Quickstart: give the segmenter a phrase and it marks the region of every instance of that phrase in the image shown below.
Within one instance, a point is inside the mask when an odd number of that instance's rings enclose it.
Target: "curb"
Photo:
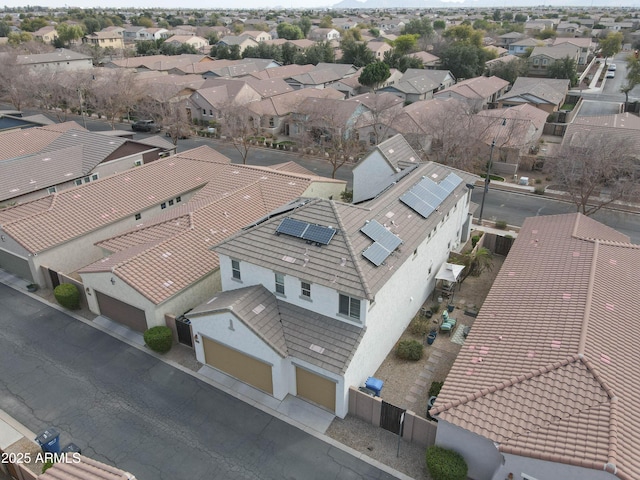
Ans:
[[[304,425],[289,417],[246,396],[212,380],[174,361],[165,359],[159,354],[111,331],[64,308],[45,299],[34,293],[24,291],[16,284],[12,284],[0,279],[1,283],[69,316],[110,336],[124,343],[154,357],[170,366],[179,370],[221,391],[278,419],[322,441],[328,445],[338,449],[380,470],[401,480],[411,480],[411,477],[384,464],[370,457],[339,442],[325,434]],[[11,417],[4,412],[0,410],[0,418],[10,425],[20,425],[25,432],[33,433],[19,424]]]

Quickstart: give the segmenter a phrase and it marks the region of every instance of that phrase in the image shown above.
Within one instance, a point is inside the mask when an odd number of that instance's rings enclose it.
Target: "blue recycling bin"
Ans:
[[[49,428],[42,433],[38,435],[35,439],[40,446],[44,452],[54,453],[59,454],[61,450],[59,440],[59,432],[54,428]]]
[[[382,380],[372,377],[370,377],[366,380],[365,387],[375,392],[375,396],[380,397],[380,393],[383,387],[384,382]]]

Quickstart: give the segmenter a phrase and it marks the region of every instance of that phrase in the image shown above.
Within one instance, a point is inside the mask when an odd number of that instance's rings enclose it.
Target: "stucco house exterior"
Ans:
[[[393,84],[380,89],[379,91],[392,93],[404,99],[407,103],[411,103],[432,98],[436,92],[437,92],[454,85],[456,80],[449,70],[439,70],[407,69],[402,76]]]
[[[556,111],[563,105],[570,86],[570,81],[567,79],[545,79],[525,77],[518,77],[509,91],[505,94],[498,98],[498,107],[503,108],[525,104],[529,104],[548,113],[552,113]]]
[[[82,39],[82,43],[89,43],[93,45],[96,45],[102,48],[124,49],[124,41],[123,37],[116,32],[111,32],[99,31],[84,36]]]
[[[640,250],[628,237],[588,217],[574,213],[570,214],[533,217],[526,219],[487,297],[430,413],[438,418],[436,444],[462,453],[469,467],[468,477],[480,480],[526,479],[549,480],[630,480],[640,478],[640,433],[635,422],[640,412],[640,388],[636,379],[639,362],[634,340],[640,332],[636,318],[640,304],[636,281]]]
[[[39,29],[33,33],[34,38],[43,42],[49,44],[53,43],[58,36],[57,32],[54,26],[49,25]]]
[[[63,71],[86,70],[94,68],[91,57],[68,49],[60,48],[50,53],[23,55],[16,55],[16,63],[30,68],[36,73],[45,69],[52,71]]]
[[[208,48],[209,44],[208,40],[204,38],[198,36],[192,35],[174,35],[168,38],[167,38],[166,42],[178,46],[185,44],[189,45],[193,47],[197,50],[203,52]]]
[[[532,52],[529,58],[529,76],[547,76],[549,67],[554,63],[567,57],[568,57],[578,63],[581,53],[581,48],[577,46],[569,44],[561,44],[561,45],[550,47],[535,47]]]
[[[487,108],[491,105],[495,104],[498,98],[504,94],[509,86],[509,82],[500,78],[495,76],[487,77],[482,76],[459,82],[452,86],[434,93],[434,98],[456,98],[466,102],[470,108],[476,111]]]
[[[348,387],[361,385],[376,370],[431,291],[439,266],[447,259],[449,252],[468,233],[470,193],[465,185],[474,177],[433,163],[412,165],[400,181],[373,200],[357,205],[318,199],[290,206],[213,247],[220,259],[222,291],[187,314],[197,339],[195,349],[197,359],[281,400],[287,395],[295,395],[327,409],[342,418],[348,411]],[[391,166],[384,157],[394,157],[392,164],[407,161],[415,154],[410,148],[397,151],[391,147],[404,143],[392,139],[364,160],[377,173],[386,177]],[[440,189],[442,199],[437,211],[413,204],[421,213],[408,206],[409,198],[422,187]],[[361,196],[372,198],[375,188]]]

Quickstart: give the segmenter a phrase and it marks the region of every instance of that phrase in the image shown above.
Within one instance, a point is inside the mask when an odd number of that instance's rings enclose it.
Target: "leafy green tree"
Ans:
[[[433,35],[434,29],[432,25],[431,20],[427,17],[423,17],[419,19],[415,18],[410,20],[401,30],[401,35],[417,35],[423,37],[429,37]]]
[[[303,38],[307,37],[312,26],[310,18],[307,16],[302,16],[300,20],[297,25],[299,27],[303,34]]]
[[[136,53],[139,56],[143,56],[154,55],[158,54],[160,46],[157,41],[153,40],[142,40],[144,41],[139,41],[135,43]]]
[[[297,52],[296,47],[292,44],[286,43],[281,46],[281,58],[284,65],[294,64]]]
[[[89,17],[84,19],[83,18],[83,22],[86,30],[88,34],[90,34],[98,31],[102,29],[103,28],[99,20],[95,18]]]
[[[443,20],[436,20],[433,22],[433,26],[434,30],[436,30],[441,31],[446,29],[446,22]]]
[[[58,38],[64,45],[68,45],[72,42],[83,37],[84,35],[84,31],[80,25],[70,25],[65,23],[61,23],[56,26]]]
[[[242,54],[242,58],[252,58],[273,59],[279,62],[282,61],[282,50],[279,46],[275,45],[271,45],[261,42],[258,46],[252,47],[248,47],[244,50]]]
[[[351,40],[341,41],[342,55],[341,63],[352,64],[358,67],[363,67],[375,61],[375,54],[370,50],[366,44]]]
[[[11,31],[10,25],[5,21],[0,21],[0,37],[8,37],[8,36]]]
[[[8,36],[8,43],[15,46],[21,44],[26,43],[33,40],[33,36],[28,32],[23,32],[18,33],[14,32],[10,32]]]
[[[303,33],[299,26],[283,22],[278,25],[276,30],[279,38],[290,40],[296,40],[304,38]]]
[[[321,20],[319,24],[320,29],[321,28],[333,28],[333,18],[329,15],[325,15]]]
[[[229,59],[233,60],[237,60],[241,59],[240,49],[240,45],[231,45],[229,48]],[[196,53],[198,52],[193,52]]]
[[[518,77],[526,76],[528,69],[528,63],[526,59],[519,58],[508,62],[497,62],[487,68],[486,75],[489,76],[495,76],[503,79],[513,84]]]
[[[393,46],[400,55],[405,55],[415,50],[417,42],[419,36],[416,34],[407,34],[398,36],[393,42]]]
[[[613,57],[622,50],[623,33],[619,32],[609,32],[606,36],[600,40],[599,45],[599,49],[602,54],[605,58],[605,67],[606,65],[606,59],[609,57]]]
[[[509,22],[513,20],[514,16],[515,15],[511,12],[504,12],[502,15],[502,20],[505,21]]]
[[[547,72],[548,77],[560,79],[569,79],[573,87],[578,84],[578,80],[576,60],[568,56],[561,59],[558,59],[548,67]]]
[[[450,70],[455,77],[459,79],[466,78],[472,78],[481,75],[485,68],[485,63],[490,54],[484,49],[472,44],[457,43],[459,44],[453,44],[445,48],[440,54],[441,68],[445,70]]]
[[[380,36],[380,30],[377,28],[370,28],[368,31],[372,36],[376,38]]]
[[[495,22],[499,22],[502,18],[502,14],[500,10],[501,9],[495,9],[493,13],[492,17]]]
[[[527,21],[528,17],[527,15],[521,13],[517,13],[513,18],[515,22],[520,23],[524,23]]]
[[[373,62],[364,67],[358,79],[360,84],[371,88],[374,90],[382,83],[390,77],[390,70],[388,65],[383,62]]]
[[[399,70],[403,73],[409,68],[420,69],[425,68],[421,59],[405,55],[401,55],[394,49],[391,50],[384,53],[384,62],[391,68],[395,68]]]
[[[541,31],[535,35],[535,38],[543,40],[550,38],[553,38],[557,36],[557,32],[551,28],[546,28]]]
[[[471,45],[478,47],[482,47],[483,43],[483,32],[478,30],[474,30],[472,26],[467,24],[460,24],[462,25],[457,25],[446,30],[443,35],[446,38],[451,42],[460,44]]]
[[[625,81],[620,90],[621,92],[625,94],[625,104],[628,103],[628,95],[630,91],[640,84],[640,60],[633,54],[629,54],[626,59],[627,63],[627,73]]]

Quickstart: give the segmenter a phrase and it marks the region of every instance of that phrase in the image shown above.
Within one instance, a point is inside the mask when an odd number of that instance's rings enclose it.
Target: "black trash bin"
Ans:
[[[70,443],[63,448],[62,449],[62,453],[69,454],[71,454],[76,453],[81,454],[81,449],[77,445],[73,443]]]
[[[49,428],[37,436],[35,440],[42,447],[43,452],[56,453],[60,453],[59,432],[54,428]]]

